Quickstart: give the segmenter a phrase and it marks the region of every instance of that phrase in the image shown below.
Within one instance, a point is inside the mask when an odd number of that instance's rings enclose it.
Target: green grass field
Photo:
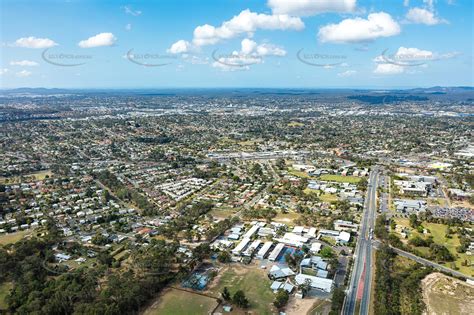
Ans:
[[[170,289],[161,296],[158,301],[144,312],[145,315],[175,315],[186,314],[207,315],[217,306],[217,302],[215,299],[196,294],[189,292],[174,289]]]
[[[442,224],[432,223],[423,222],[422,225],[431,232],[427,234],[433,236],[434,242],[438,244],[443,245],[451,252],[456,259],[454,262],[445,263],[444,265],[449,268],[457,267],[459,271],[465,274],[470,276],[474,275],[474,259],[464,253],[458,253],[455,248],[460,245],[459,239],[456,233],[450,238],[445,238],[445,236],[447,225]],[[409,227],[409,220],[407,219],[397,218],[396,220],[397,224],[407,227]],[[412,232],[410,238],[417,236],[425,237],[428,235],[423,235],[412,229],[410,229]],[[428,249],[419,247],[417,249],[424,253],[428,253]],[[469,262],[471,266],[462,266],[461,263],[466,260]]]
[[[5,310],[7,307],[5,299],[13,285],[11,282],[8,282],[0,284],[0,310]]]
[[[13,233],[5,234],[0,236],[0,245],[3,245],[15,243],[17,242],[27,235],[33,232],[30,231],[32,230],[23,230],[25,231],[20,231]]]
[[[340,182],[345,183],[343,182],[350,183],[358,183],[361,179],[360,177],[348,176],[337,175],[331,174],[324,174],[319,177],[320,180],[338,182]]]
[[[47,176],[51,177],[52,176],[52,172],[48,170],[44,170],[46,171],[42,171],[34,173],[27,174],[23,176],[24,179],[29,180],[33,179],[36,180],[43,180]],[[11,184],[16,183],[20,183],[21,181],[21,177],[19,176],[16,176],[12,177],[0,177],[0,183],[7,183]]]
[[[255,314],[274,314],[273,307],[274,294],[270,288],[271,282],[268,278],[265,270],[246,268],[239,266],[235,266],[225,270],[219,277],[218,282],[214,287],[210,289],[214,296],[219,297],[224,287],[228,288],[231,294],[233,294],[238,290],[243,290],[250,303],[250,310]]]
[[[288,171],[288,173],[294,176],[302,178],[311,178],[308,174],[302,171],[298,171],[291,168]]]
[[[318,194],[321,201],[326,202],[331,202],[336,201],[338,200],[338,196],[334,194],[325,193],[319,190],[309,189],[311,188],[307,188],[303,191],[307,194],[316,193]]]

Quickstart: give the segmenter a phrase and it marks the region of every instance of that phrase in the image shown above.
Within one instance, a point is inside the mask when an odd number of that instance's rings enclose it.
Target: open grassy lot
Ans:
[[[237,208],[225,207],[221,207],[219,208],[213,208],[209,213],[213,216],[219,218],[228,218],[232,216],[237,212],[240,210]]]
[[[438,244],[443,245],[451,252],[456,259],[454,262],[445,263],[444,265],[449,268],[454,268],[455,267],[461,272],[465,274],[470,276],[474,275],[474,259],[464,253],[458,253],[455,248],[460,245],[460,242],[457,234],[454,234],[450,239],[445,237],[447,225],[442,224],[432,223],[423,222],[422,225],[431,232],[427,235],[423,235],[414,230],[409,227],[409,219],[400,218],[396,218],[396,223],[405,227],[408,227],[411,231],[410,239],[417,235],[421,237],[433,236],[434,242]],[[428,253],[428,248],[418,247],[416,248],[424,253]],[[460,264],[466,260],[470,262],[470,266],[463,266]]]
[[[5,299],[6,297],[9,293],[10,289],[12,289],[13,285],[11,282],[7,282],[0,284],[0,310],[5,310],[7,307]]]
[[[209,291],[214,296],[219,297],[224,287],[227,287],[232,295],[238,290],[243,290],[250,303],[250,310],[259,315],[268,314],[274,314],[273,304],[274,294],[270,288],[271,282],[266,275],[266,271],[258,268],[258,266],[249,266],[233,265],[226,268],[220,272],[213,282]]]
[[[52,172],[48,170],[44,170],[46,171],[42,171],[28,174],[21,176],[26,180],[43,180],[47,176],[51,177],[52,173]],[[13,177],[0,177],[0,183],[4,183],[3,184],[7,183],[12,184],[21,182],[21,178],[20,176],[17,176]]]
[[[319,177],[320,180],[327,181],[339,182],[354,183],[358,183],[361,179],[360,177],[348,176],[337,175],[331,174],[324,174]]]
[[[162,294],[155,303],[144,312],[145,315],[173,315],[186,314],[207,315],[217,306],[217,302],[215,299],[190,292],[173,289],[169,289]]]
[[[316,302],[313,308],[309,313],[309,314],[314,315],[318,315],[327,314],[330,312],[331,308],[331,302],[327,300],[320,300]]]
[[[301,215],[301,214],[294,212],[290,211],[292,212],[284,213],[278,212],[277,216],[274,219],[273,217],[273,221],[289,224],[293,224],[294,220],[298,219]]]
[[[338,200],[338,196],[334,194],[326,193],[325,193],[320,190],[316,190],[308,188],[307,188],[303,191],[307,194],[317,194],[322,202],[331,202],[336,201]]]
[[[304,126],[304,124],[300,122],[294,121],[292,121],[286,125],[289,127],[300,127]]]
[[[311,178],[311,176],[310,176],[306,173],[302,171],[298,171],[291,168],[288,171],[288,173],[294,176],[302,178]]]
[[[474,287],[456,279],[447,276],[440,273],[432,273],[422,280],[423,299],[427,307],[427,313],[430,314],[474,314]]]
[[[23,231],[18,231],[18,232],[1,235],[0,236],[0,245],[3,245],[15,243],[17,242],[27,235],[32,233],[32,231],[30,230],[25,230]]]

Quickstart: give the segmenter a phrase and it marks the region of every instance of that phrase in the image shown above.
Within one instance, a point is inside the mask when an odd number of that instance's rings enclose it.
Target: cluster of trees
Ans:
[[[408,240],[408,246],[404,244],[395,234],[391,233],[389,234],[386,227],[387,220],[383,214],[377,217],[374,232],[376,236],[382,240],[387,241],[391,246],[399,248],[403,250],[411,252],[419,256],[439,262],[445,262],[454,261],[455,258],[444,245],[434,243],[433,237],[424,238],[417,235]],[[413,213],[410,217],[410,225],[412,228],[421,229],[421,233],[424,228],[422,227],[421,222]],[[430,251],[428,255],[421,252],[413,247],[428,247]]]
[[[191,230],[193,225],[196,223],[199,217],[209,212],[214,206],[212,202],[208,201],[201,201],[196,203],[189,206],[183,204],[179,211],[180,215],[176,217],[165,225],[160,226],[158,229],[159,233],[164,235],[169,238],[176,238],[178,233],[178,232]],[[188,240],[192,240],[192,234],[187,233],[188,235]],[[201,236],[198,234],[199,241]],[[228,220],[225,226],[228,226]],[[216,233],[215,231],[212,233]]]
[[[231,295],[227,287],[224,287],[223,292],[222,290],[221,295],[224,300],[224,301],[232,303],[241,308],[247,308],[251,305],[250,304],[243,291],[241,290],[236,291],[233,296]]]
[[[333,293],[331,301],[331,309],[329,313],[329,315],[340,315],[343,307],[345,297],[345,293],[343,288],[334,288]]]
[[[394,261],[396,256],[388,246],[384,244],[376,253],[376,266],[375,289],[374,314],[408,314],[413,315],[422,314],[426,308],[422,298],[420,285],[423,278],[432,271],[428,268],[424,268],[420,265],[416,264],[408,268],[402,269],[395,266]]]
[[[267,207],[263,207],[265,208],[256,208],[244,209],[242,212],[243,218],[254,219],[258,218],[263,219],[270,220],[273,218],[277,215],[277,211],[275,209]]]
[[[113,174],[107,170],[98,174],[98,180],[103,184],[109,188],[115,193],[118,198],[131,202],[133,202],[136,206],[142,210],[144,215],[152,215],[157,213],[157,209],[154,204],[149,201],[146,197],[133,188],[129,187],[124,184]]]
[[[13,289],[6,299],[9,312],[25,314],[135,314],[166,285],[176,277],[177,273],[168,268],[176,261],[177,244],[167,244],[163,241],[154,241],[145,249],[136,250],[133,255],[134,260],[140,268],[123,269],[119,272],[115,272],[109,266],[107,260],[93,268],[84,266],[75,270],[63,273],[48,263],[54,256],[50,249],[55,243],[48,239],[33,238],[22,240],[16,243],[0,248],[0,283],[7,281],[14,283]]]
[[[280,309],[287,305],[289,299],[289,295],[287,291],[283,289],[279,289],[277,292],[273,303],[276,308]]]

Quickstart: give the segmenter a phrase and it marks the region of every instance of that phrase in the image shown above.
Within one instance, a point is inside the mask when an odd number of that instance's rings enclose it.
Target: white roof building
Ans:
[[[350,239],[351,235],[350,233],[343,231],[341,231],[339,235],[336,239],[337,241],[345,243],[348,243]]]
[[[291,246],[300,247],[304,244],[308,242],[308,238],[303,236],[292,233],[285,233],[283,237],[279,239],[277,239],[278,241],[286,244]]]
[[[247,246],[250,241],[250,239],[248,238],[244,238],[232,251],[233,254],[236,255],[240,255],[241,251]]]
[[[295,277],[295,282],[299,285],[300,285],[304,284],[307,279],[310,281],[310,284],[312,288],[321,290],[329,293],[332,289],[333,281],[330,279],[317,277],[309,275],[303,274],[297,274]]]
[[[270,260],[268,261],[275,261],[282,250],[284,248],[285,244],[284,243],[280,243],[276,245],[276,246],[270,254],[268,259]]]
[[[265,242],[261,249],[258,252],[256,257],[257,259],[261,259],[263,260],[265,256],[273,244],[273,242],[272,242],[268,241],[270,242]]]

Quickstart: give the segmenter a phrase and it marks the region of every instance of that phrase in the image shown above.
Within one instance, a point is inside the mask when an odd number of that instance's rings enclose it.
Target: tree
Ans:
[[[230,301],[231,300],[231,296],[230,292],[229,292],[227,287],[224,287],[223,291],[221,293],[222,298],[226,301]]]
[[[333,251],[329,246],[325,246],[325,248],[324,246],[320,252],[320,255],[325,258],[332,258],[334,256],[334,252]]]
[[[341,288],[336,288],[333,293],[331,301],[332,301],[330,315],[335,315],[340,314],[344,302],[345,294],[343,289]]]
[[[310,292],[311,288],[311,283],[312,283],[310,279],[305,279],[304,283],[299,286],[300,290],[301,289],[303,296],[303,297]]]
[[[220,252],[217,258],[219,262],[224,263],[229,263],[231,260],[231,256],[229,252],[227,251],[224,251]]]
[[[246,308],[249,306],[249,302],[244,293],[242,290],[237,290],[233,296],[232,300],[234,304],[241,308]]]
[[[419,224],[419,222],[416,214],[411,214],[409,218],[410,226],[413,228],[417,228]]]
[[[289,299],[289,295],[287,291],[283,289],[279,289],[276,294],[274,302],[273,302],[276,308],[277,307],[279,309],[283,307],[287,304]]]
[[[115,260],[108,252],[104,251],[103,251],[99,253],[97,257],[98,261],[102,264],[110,267],[114,260]]]

